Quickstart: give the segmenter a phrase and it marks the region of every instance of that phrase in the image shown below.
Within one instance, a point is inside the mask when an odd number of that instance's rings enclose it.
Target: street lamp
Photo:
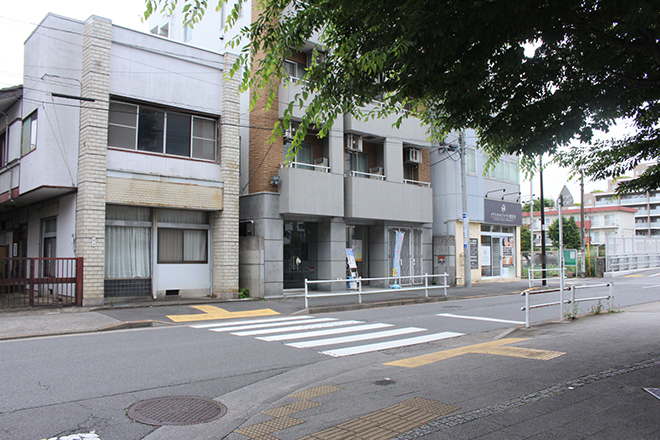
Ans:
[[[506,192],[506,189],[505,188],[493,190],[486,192],[486,193],[484,197],[487,198],[490,193],[499,192]]]

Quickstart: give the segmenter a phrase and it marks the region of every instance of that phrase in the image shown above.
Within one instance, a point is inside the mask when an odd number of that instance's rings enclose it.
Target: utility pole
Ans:
[[[544,203],[543,180],[543,175],[542,154],[539,159],[540,192],[540,205],[541,227],[541,238],[542,280],[542,286],[547,286],[546,267],[547,269],[546,260],[546,231],[545,224]]]
[[[460,130],[459,135],[460,163],[461,169],[461,187],[462,203],[463,235],[464,261],[464,287],[468,288],[471,287],[471,272],[470,263],[469,240],[468,198],[467,191],[467,182],[466,178],[467,172],[466,154],[465,133]]]
[[[584,189],[584,176],[585,175],[581,174],[580,191],[581,189],[581,201],[580,199],[581,206],[580,213],[581,219],[581,226],[580,230],[581,234],[581,250],[584,250],[585,244],[585,222]]]

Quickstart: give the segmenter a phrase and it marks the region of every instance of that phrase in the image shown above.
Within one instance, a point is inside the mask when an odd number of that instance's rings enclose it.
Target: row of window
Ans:
[[[110,106],[108,136],[108,146],[112,147],[157,153],[214,161],[216,157],[217,143],[217,124],[215,120],[198,116],[139,105],[111,101]]]
[[[111,101],[110,105],[108,129],[108,146],[112,147],[157,153],[212,161],[216,161],[217,143],[217,123],[214,119],[139,105]],[[24,119],[22,123],[21,146],[21,157],[36,149],[37,143],[37,110]],[[7,161],[8,152],[7,129],[0,133],[0,166],[4,166]]]
[[[485,171],[484,175],[490,178],[515,183],[519,183],[519,179],[518,164],[515,162],[502,159],[492,168]],[[468,173],[477,173],[476,158],[476,149],[472,148],[467,148],[466,155],[466,164]]]

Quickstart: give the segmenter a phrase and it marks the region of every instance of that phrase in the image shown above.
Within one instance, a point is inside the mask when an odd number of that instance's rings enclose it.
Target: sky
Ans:
[[[83,21],[93,15],[111,19],[114,24],[146,32],[148,27],[139,20],[145,11],[144,0],[65,0],[57,2],[50,0],[30,0],[28,4],[19,1],[5,2],[0,12],[0,41],[4,41],[3,50],[3,62],[0,66],[0,88],[22,84],[23,44],[33,30],[49,12]],[[544,171],[544,198],[557,198],[563,186],[567,185],[577,203],[580,199],[579,181],[569,180],[567,171],[551,163]],[[585,193],[597,189],[606,190],[606,182],[591,182],[585,180]],[[529,200],[530,183],[521,176],[521,192],[524,200]],[[540,192],[540,183],[537,175],[533,180],[533,193],[538,199]]]
[[[3,61],[0,65],[0,88],[22,84],[23,44],[34,29],[49,12],[83,21],[93,15],[111,19],[114,24],[146,32],[147,26],[141,23],[140,18],[145,9],[144,0],[63,0],[59,1],[45,0],[29,0],[28,2],[16,1],[5,1],[0,11],[0,41],[3,41]]]

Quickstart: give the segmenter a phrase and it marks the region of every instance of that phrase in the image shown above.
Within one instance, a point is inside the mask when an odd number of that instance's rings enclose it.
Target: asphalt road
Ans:
[[[389,332],[393,334],[374,340],[355,340],[353,332],[317,335],[284,340],[272,340],[283,332],[257,333],[269,329],[244,322],[289,317],[283,315],[236,319],[233,331],[222,327],[194,327],[228,321],[190,321],[176,325],[142,329],[0,342],[0,396],[0,438],[5,439],[36,440],[94,431],[101,440],[119,439],[220,438],[243,426],[262,410],[300,389],[329,381],[345,390],[327,402],[337,408],[322,418],[325,424],[343,420],[352,413],[359,415],[402,396],[437,396],[437,387],[442,388],[442,400],[464,409],[531,389],[537,389],[588,368],[603,368],[623,355],[609,359],[597,356],[593,340],[575,341],[576,358],[559,357],[563,370],[544,370],[545,363],[510,357],[484,358],[471,354],[425,368],[394,368],[386,363],[453,348],[489,342],[507,335],[525,319],[519,294],[414,305],[295,317],[297,321],[282,321],[289,326],[304,326],[287,334],[330,331],[343,327],[336,322],[355,321],[342,326],[380,326],[357,333]],[[158,428],[129,420],[125,411],[132,403],[156,396],[191,395],[226,400],[230,412],[217,423],[188,427],[184,438],[178,428]],[[615,279],[615,308],[660,300],[660,271],[656,270],[630,277]],[[520,343],[529,347],[568,352],[564,339],[553,340],[554,330],[515,330],[534,339]],[[168,316],[191,314],[189,306],[108,311],[123,320],[122,314],[150,314],[148,319],[171,320]],[[560,319],[557,306],[533,310],[532,321],[536,323]],[[298,347],[286,344],[341,337],[347,339],[327,345]],[[321,423],[317,420],[287,434],[296,439]],[[625,313],[587,319],[621,321]],[[649,348],[630,345],[627,357]],[[589,313],[596,303],[581,304],[579,313]],[[657,329],[649,329],[650,342],[657,342]],[[393,348],[371,345],[391,342]],[[337,399],[348,399],[351,403],[340,405]],[[420,341],[401,346],[401,340]],[[637,345],[650,343],[637,339]],[[379,381],[387,385],[373,385]]]

